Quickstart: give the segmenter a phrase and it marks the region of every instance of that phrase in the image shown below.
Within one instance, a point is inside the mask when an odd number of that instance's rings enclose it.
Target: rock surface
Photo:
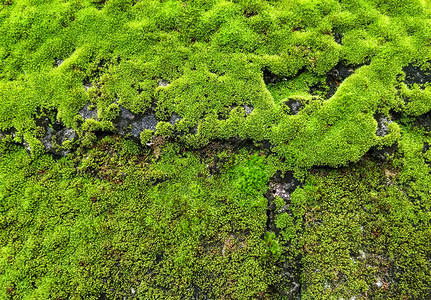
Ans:
[[[423,84],[427,82],[431,82],[431,72],[428,70],[424,71],[419,67],[412,64],[410,64],[402,69],[404,71],[406,75],[404,83],[409,84],[415,84],[413,83],[419,84]]]
[[[283,103],[288,106],[292,115],[297,115],[299,112],[303,107],[303,105],[301,101],[290,98],[288,100]]]

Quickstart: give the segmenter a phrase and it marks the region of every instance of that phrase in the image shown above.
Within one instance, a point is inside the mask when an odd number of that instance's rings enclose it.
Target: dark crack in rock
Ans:
[[[193,294],[191,298],[190,296],[190,300],[209,300],[211,299],[200,287],[193,285],[189,288],[192,289],[193,289]]]
[[[96,108],[92,109],[88,108],[90,107],[90,104],[86,104],[79,112],[79,114],[84,120],[91,119],[98,120],[98,112]]]
[[[420,67],[409,64],[409,65],[403,68],[403,70],[406,75],[405,79],[405,83],[410,85],[415,83],[418,84],[423,84],[427,82],[431,82],[431,73],[429,70],[423,71]]]
[[[376,159],[381,162],[386,162],[388,158],[388,157],[392,156],[396,151],[398,146],[396,143],[391,146],[380,149],[377,147],[372,147],[370,150],[371,155]],[[385,137],[389,132],[388,124],[392,123],[392,122],[390,118],[384,115],[379,114],[375,114],[374,117],[376,120],[378,124],[376,131],[376,135],[380,137]]]
[[[12,136],[10,137],[15,138],[16,134],[16,132],[15,128],[11,128],[9,129],[1,131],[0,129],[0,140],[1,140],[8,137],[8,136]]]
[[[268,190],[265,196],[268,200],[267,215],[267,223],[266,230],[271,231],[278,235],[280,234],[280,229],[276,227],[275,220],[278,215],[286,213],[288,214],[293,212],[289,208],[291,201],[291,194],[301,185],[300,181],[293,176],[293,173],[289,172],[283,175],[279,172],[271,178]],[[277,268],[280,268],[280,281],[270,286],[271,293],[289,299],[299,299],[301,294],[300,273],[300,265],[301,257],[297,257],[292,261],[283,263],[282,265],[278,264]],[[277,207],[275,200],[276,196],[284,200],[285,204],[281,207]]]
[[[382,137],[386,136],[388,134],[389,130],[388,125],[393,122],[386,116],[378,114],[377,113],[374,117],[376,120],[378,124],[376,132],[376,135]]]
[[[297,115],[299,112],[303,107],[303,105],[301,101],[290,98],[288,100],[283,103],[290,108],[290,112],[292,115]]]

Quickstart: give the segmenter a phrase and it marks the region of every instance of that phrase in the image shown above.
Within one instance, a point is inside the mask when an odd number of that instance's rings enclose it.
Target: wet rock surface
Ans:
[[[427,82],[431,82],[431,73],[429,69],[428,70],[424,70],[422,69],[418,66],[414,66],[413,64],[409,64],[409,65],[403,68],[403,71],[406,75],[405,79],[405,83],[410,85],[415,83],[418,84],[423,84]]]

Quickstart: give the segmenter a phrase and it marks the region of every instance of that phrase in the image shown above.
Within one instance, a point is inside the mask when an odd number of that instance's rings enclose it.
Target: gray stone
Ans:
[[[378,124],[377,130],[376,131],[376,135],[382,137],[386,136],[389,132],[388,125],[393,122],[387,117],[386,116],[377,114],[375,117]]]
[[[57,142],[61,145],[66,141],[71,141],[71,142],[75,141],[78,137],[75,131],[76,130],[74,130],[70,128],[65,128],[57,132],[56,136]]]
[[[180,121],[182,118],[175,113],[173,113],[170,119],[169,123],[173,125],[178,121]]]
[[[148,114],[150,115],[146,115],[142,116],[132,123],[131,130],[131,134],[134,138],[139,139],[140,137],[140,133],[146,129],[155,130],[158,123],[156,119],[154,114]]]
[[[244,105],[244,109],[246,113],[246,115],[248,115],[252,113],[254,109],[254,107],[246,104]]]
[[[98,112],[96,108],[94,109],[89,109],[90,104],[87,104],[79,111],[79,115],[85,120],[90,119],[98,120]]]
[[[58,59],[55,59],[55,63],[57,66],[58,67],[65,61],[61,59],[56,58]]]
[[[117,129],[119,135],[125,136],[130,133],[130,137],[134,140],[139,141],[141,132],[147,129],[155,130],[158,123],[154,113],[149,113],[144,115],[140,114],[136,114],[127,109],[120,106],[120,114],[113,122],[114,127]]]

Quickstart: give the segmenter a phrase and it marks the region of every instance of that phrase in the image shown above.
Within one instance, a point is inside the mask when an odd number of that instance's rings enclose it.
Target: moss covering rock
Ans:
[[[431,298],[430,240],[431,162],[430,141],[431,119],[431,4],[426,1],[336,1],[308,0],[304,1],[222,0],[203,1],[155,0],[62,1],[0,0],[0,294],[2,299],[405,299]]]

